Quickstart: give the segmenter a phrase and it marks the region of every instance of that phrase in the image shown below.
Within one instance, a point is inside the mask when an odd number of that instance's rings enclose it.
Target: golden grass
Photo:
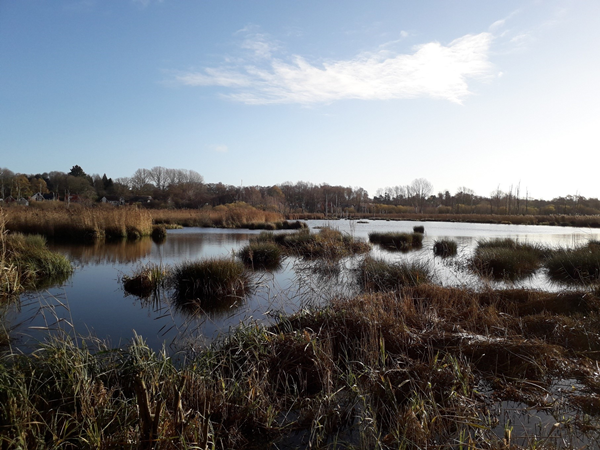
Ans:
[[[208,227],[231,228],[241,228],[248,227],[252,224],[263,223],[274,223],[283,221],[283,216],[276,212],[257,209],[243,202],[238,202],[230,204],[208,207],[196,210],[164,209],[149,210],[154,224],[162,224],[169,225],[176,224],[188,227]]]
[[[6,208],[6,228],[13,232],[20,232],[28,234],[39,234],[52,239],[82,242],[94,242],[106,239],[136,239],[143,236],[150,236],[152,232],[152,218],[147,210],[135,207],[86,207],[78,205],[72,205],[68,208],[63,206],[48,209],[44,208],[16,207]]]

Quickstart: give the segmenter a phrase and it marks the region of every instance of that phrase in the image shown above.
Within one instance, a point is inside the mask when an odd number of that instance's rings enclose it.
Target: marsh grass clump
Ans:
[[[324,258],[333,260],[352,255],[365,253],[370,251],[370,245],[351,236],[330,228],[324,227],[317,233],[311,233],[307,228],[295,233],[275,235],[273,240],[283,247],[286,252],[308,258]]]
[[[218,306],[219,302],[226,298],[243,298],[250,289],[250,278],[244,267],[243,263],[230,258],[213,258],[198,261],[184,262],[174,268],[172,277],[176,300],[187,300],[198,301],[203,307]]]
[[[151,236],[153,241],[157,243],[161,243],[165,241],[167,237],[167,230],[166,226],[162,225],[153,225],[152,231],[152,235]]]
[[[423,233],[413,233],[389,232],[384,233],[378,232],[369,233],[369,241],[372,243],[378,244],[389,250],[395,250],[406,251],[421,248],[423,239]]]
[[[247,265],[249,265],[255,268],[266,268],[266,269],[278,267],[281,263],[282,253],[281,247],[271,241],[264,241],[262,242],[252,242],[243,247],[238,254],[241,260]]]
[[[444,258],[454,256],[457,254],[457,244],[455,241],[444,239],[434,242],[433,251],[435,255]]]
[[[419,225],[417,226],[413,226],[413,232],[416,233],[424,234],[424,232],[425,230],[423,225]]]
[[[128,293],[143,298],[147,298],[154,294],[158,294],[161,288],[165,288],[168,282],[169,274],[169,269],[160,264],[150,263],[139,267],[131,276],[122,276],[123,288]]]
[[[380,292],[394,291],[406,286],[415,286],[426,283],[430,283],[432,279],[432,275],[428,266],[424,263],[418,261],[406,262],[389,262],[385,260],[370,257],[366,257],[357,270],[357,280],[359,284],[365,291]]]
[[[582,247],[574,249],[564,249],[556,250],[554,254],[546,261],[545,266],[548,270],[549,276],[555,281],[584,283],[592,283],[600,280],[600,246],[597,241],[593,241]]]
[[[501,239],[497,240],[480,241],[470,262],[471,267],[476,273],[496,279],[516,279],[525,277],[531,275],[541,267],[543,260],[550,255],[552,251],[542,246],[523,243],[510,239]]]
[[[25,289],[35,289],[63,282],[71,275],[73,269],[68,259],[62,255],[51,251],[47,248],[45,238],[38,235],[25,235],[18,233],[12,234],[0,233],[0,253],[1,251],[0,262],[2,266],[0,292],[9,293],[18,293]]]

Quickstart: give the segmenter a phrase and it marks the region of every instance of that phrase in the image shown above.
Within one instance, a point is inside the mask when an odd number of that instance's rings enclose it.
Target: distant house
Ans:
[[[23,198],[19,198],[16,202],[18,204],[24,206],[29,206],[29,201],[27,199]]]
[[[44,195],[38,192],[38,193],[33,194],[29,199],[31,201],[43,201],[45,200]]]
[[[6,202],[7,204],[16,202],[16,198],[15,200],[12,196],[9,196],[4,199],[5,204]]]
[[[115,196],[103,196],[101,200],[102,203],[109,204],[115,206],[125,205],[125,200],[123,197]]]

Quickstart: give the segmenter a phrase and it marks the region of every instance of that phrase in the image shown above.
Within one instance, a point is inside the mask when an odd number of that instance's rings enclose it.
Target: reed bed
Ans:
[[[111,239],[128,239],[133,240],[152,235],[152,218],[147,210],[135,207],[86,207],[79,205],[72,205],[68,207],[57,207],[49,209],[24,207],[12,207],[6,209],[6,228],[13,232],[42,235],[50,239],[85,243],[89,243]]]
[[[152,217],[153,223],[158,224],[172,225],[174,224],[186,227],[207,227],[230,228],[248,228],[250,225],[255,227],[259,224],[270,224],[283,223],[284,218],[280,213],[262,210],[253,207],[242,202],[237,202],[230,204],[193,210],[164,209],[148,210]]]
[[[6,353],[0,356],[0,444],[5,448],[142,448],[165,449],[202,448],[376,448],[380,449],[457,448],[520,449],[548,448],[549,443],[571,442],[575,447],[595,446],[600,436],[597,367],[600,356],[600,299],[588,292],[550,293],[522,290],[475,292],[470,290],[423,284],[386,293],[373,293],[333,300],[328,306],[282,317],[272,326],[245,325],[207,348],[190,353],[177,364],[164,352],[155,352],[137,335],[126,348],[114,349],[100,341],[62,334],[47,341],[33,354]],[[506,422],[502,401],[521,405],[532,414],[514,422]],[[536,407],[553,413],[555,419],[550,427],[537,426]],[[557,381],[569,380],[569,389],[555,389]]]
[[[369,233],[369,241],[372,243],[378,244],[389,250],[399,250],[404,251],[421,248],[423,239],[423,234],[419,232],[408,233],[394,232],[388,232],[384,233],[378,232]]]

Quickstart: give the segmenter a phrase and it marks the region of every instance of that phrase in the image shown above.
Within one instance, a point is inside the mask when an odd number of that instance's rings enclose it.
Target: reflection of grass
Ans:
[[[414,286],[425,283],[431,282],[431,274],[429,269],[426,264],[414,261],[409,263],[407,262],[389,262],[381,259],[377,259],[370,257],[366,257],[360,266],[357,275],[357,279],[362,288],[367,291],[384,292],[397,290],[405,286]]]
[[[597,241],[590,241],[587,245],[576,249],[569,249],[557,250],[552,257],[549,258],[545,265],[551,278],[557,281],[587,283],[597,281],[600,277],[600,243]]]
[[[423,234],[418,232],[411,233],[391,232],[382,233],[380,232],[369,233],[369,239],[371,243],[379,244],[383,247],[393,250],[409,250],[415,248],[419,248],[422,246]]]
[[[480,241],[471,260],[471,266],[477,273],[497,279],[515,279],[524,277],[532,274],[541,267],[542,262],[552,251],[542,246],[523,243],[510,239],[500,239],[498,240]]]

